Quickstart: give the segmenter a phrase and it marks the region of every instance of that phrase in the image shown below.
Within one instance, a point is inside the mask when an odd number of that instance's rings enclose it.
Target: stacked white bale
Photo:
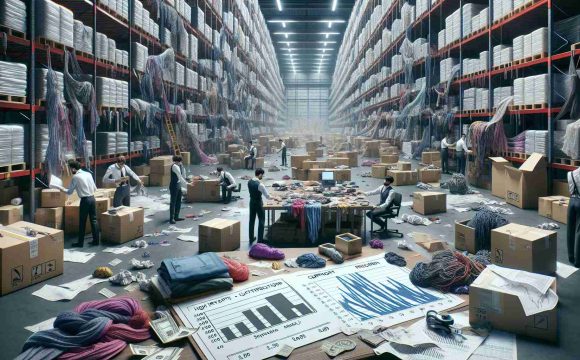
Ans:
[[[145,72],[145,67],[148,55],[148,48],[145,46],[137,42],[132,42],[131,61],[131,66],[141,72]]]
[[[5,0],[0,3],[0,25],[19,32],[26,33],[26,5],[23,1],[17,0]]]
[[[548,138],[548,131],[544,130],[539,130],[535,132],[534,151],[535,153],[539,153],[545,155],[547,155]]]
[[[27,66],[24,64],[10,62],[0,61],[0,94],[4,95],[25,97],[27,94]]]
[[[36,69],[35,79],[36,93],[35,98],[38,100],[45,100],[47,92],[47,77],[48,69]],[[57,89],[59,97],[64,101],[64,77],[62,72],[55,71],[57,83]]]
[[[109,38],[107,39],[108,43],[108,60],[113,63],[116,61],[116,43],[114,39]]]
[[[48,124],[36,124],[35,147],[35,156],[36,162],[41,162],[45,160],[46,155],[46,151],[48,147],[49,141],[50,140],[49,133]]]
[[[116,137],[116,153],[121,154],[121,153],[125,153],[129,151],[129,141],[128,133],[126,132],[117,132],[115,133]]]
[[[544,27],[531,32],[531,56],[537,55],[541,55],[547,53],[548,43],[548,28]]]
[[[516,78],[513,83],[514,87],[514,99],[513,104],[516,106],[520,106],[526,104],[525,99],[525,78]]]
[[[108,60],[109,58],[109,44],[107,36],[104,34],[97,32],[96,35],[96,48],[95,55],[97,59],[104,60]]]
[[[532,154],[535,150],[535,144],[536,136],[535,138],[536,131],[534,130],[527,130],[525,133],[525,153],[528,154]]]
[[[74,16],[72,11],[60,5],[59,9],[60,15],[59,13],[60,19],[60,43],[71,48],[74,47]],[[39,16],[42,14],[38,14]]]
[[[520,60],[524,58],[524,35],[522,35],[514,38],[513,43],[513,60],[515,61]]]
[[[116,154],[117,148],[117,136],[115,132],[96,132],[96,142],[100,145],[96,147],[97,155],[103,155]]]
[[[42,16],[35,16],[36,24],[35,28],[37,36],[42,38],[60,43],[60,39],[61,35],[60,30],[60,6],[49,0],[38,0],[36,3],[36,14],[42,14]]]

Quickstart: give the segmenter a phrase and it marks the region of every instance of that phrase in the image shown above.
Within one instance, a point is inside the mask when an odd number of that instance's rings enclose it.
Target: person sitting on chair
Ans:
[[[250,144],[249,151],[249,155],[245,156],[244,160],[245,162],[245,168],[246,170],[251,169],[254,169],[256,160],[255,161],[257,154],[257,150],[255,146],[253,145],[252,141],[249,141],[249,146]],[[250,161],[252,165],[250,169],[248,165]]]
[[[237,186],[236,182],[233,176],[228,172],[224,171],[223,167],[217,167],[217,170],[220,182],[222,194],[222,199],[224,204],[230,204],[232,197],[232,192]]]
[[[380,200],[379,204],[374,209],[369,211],[366,215],[371,221],[377,224],[382,228],[378,231],[383,231],[386,225],[385,221],[380,217],[390,212],[390,207],[392,206],[394,193],[395,193],[391,185],[394,180],[392,176],[386,176],[384,182],[385,183],[377,188],[378,189],[363,193],[367,196],[378,194],[380,194]]]

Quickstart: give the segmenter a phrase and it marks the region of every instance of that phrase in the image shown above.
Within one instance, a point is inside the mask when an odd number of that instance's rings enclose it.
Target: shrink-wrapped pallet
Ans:
[[[145,46],[137,42],[133,42],[132,47],[131,58],[132,56],[131,63],[133,68],[141,72],[144,72],[147,58],[148,56],[148,48]]]
[[[74,47],[74,16],[72,11],[60,5],[59,9],[60,13],[60,43],[68,47]],[[36,16],[40,16],[43,14],[39,14]]]
[[[23,1],[17,0],[5,0],[0,3],[0,25],[19,32],[26,33],[26,5]]]
[[[60,43],[60,6],[49,0],[36,0],[36,14],[42,14],[42,16],[35,16],[36,25],[35,26],[36,36],[59,43]]]
[[[10,62],[0,61],[0,94],[4,95],[25,97],[27,94],[27,66],[24,64]]]
[[[117,146],[117,136],[115,132],[96,132],[96,141],[98,145],[96,148],[97,155],[101,155],[116,154]]]

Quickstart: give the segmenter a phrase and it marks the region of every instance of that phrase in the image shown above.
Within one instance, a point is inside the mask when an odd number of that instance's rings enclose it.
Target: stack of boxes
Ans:
[[[158,156],[150,159],[149,163],[150,171],[149,178],[149,182],[151,186],[168,186],[171,180],[171,174],[172,156]]]

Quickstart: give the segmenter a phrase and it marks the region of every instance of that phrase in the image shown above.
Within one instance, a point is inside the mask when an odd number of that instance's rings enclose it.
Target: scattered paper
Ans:
[[[288,358],[291,354],[293,352],[294,348],[286,344],[282,346],[276,355],[276,356],[284,358]]]
[[[99,293],[107,298],[111,298],[116,296],[116,294],[112,291],[107,288],[104,288],[100,290]]]
[[[86,263],[96,255],[97,254],[92,252],[90,253],[84,252],[71,249],[64,249],[64,251],[63,255],[64,255],[63,259],[65,262],[82,263]]]
[[[401,207],[405,207],[412,206],[413,204],[413,202],[411,201],[407,201],[405,202],[401,202]]]
[[[196,235],[180,235],[176,238],[179,240],[187,242],[197,242],[199,241],[199,237]]]
[[[139,345],[135,344],[129,344],[130,348],[131,351],[133,355],[144,356],[148,356],[160,351],[160,348],[154,345],[148,346]]]
[[[176,226],[172,225],[166,229],[161,232],[164,233],[190,233],[193,229],[193,227],[185,228],[180,228]]]
[[[135,282],[124,287],[124,290],[128,292],[131,292],[136,290],[139,289],[139,283]]]
[[[178,326],[169,312],[164,311],[162,312],[158,312],[156,313],[162,315],[157,319],[150,321],[150,326],[164,344],[172,342],[180,339],[185,338],[193,334],[197,331],[199,327],[194,328],[190,328],[182,326]]]
[[[40,331],[53,329],[53,325],[56,318],[57,317],[53,317],[53,318],[48,319],[39,323],[25,327],[25,329],[33,333]]]
[[[103,252],[117,254],[117,255],[121,255],[128,254],[138,249],[139,248],[136,248],[128,246],[124,246],[120,247],[109,247],[104,249]]]
[[[272,262],[263,261],[259,261],[257,262],[250,263],[247,265],[261,268],[267,268],[271,269],[272,267]]]
[[[49,301],[71,300],[77,296],[80,293],[99,283],[107,281],[109,279],[103,279],[95,278],[91,275],[82,278],[68,283],[57,286],[51,285],[45,285],[40,289],[31,294]]]
[[[575,267],[570,265],[559,262],[557,262],[557,268],[556,273],[559,277],[563,278],[567,278],[578,270],[579,269]]]
[[[116,258],[114,259],[108,263],[111,266],[115,266],[121,263],[123,261],[120,259]]]
[[[515,334],[494,330],[488,336],[481,346],[478,347],[469,359],[470,360],[517,360],[517,343]]]

